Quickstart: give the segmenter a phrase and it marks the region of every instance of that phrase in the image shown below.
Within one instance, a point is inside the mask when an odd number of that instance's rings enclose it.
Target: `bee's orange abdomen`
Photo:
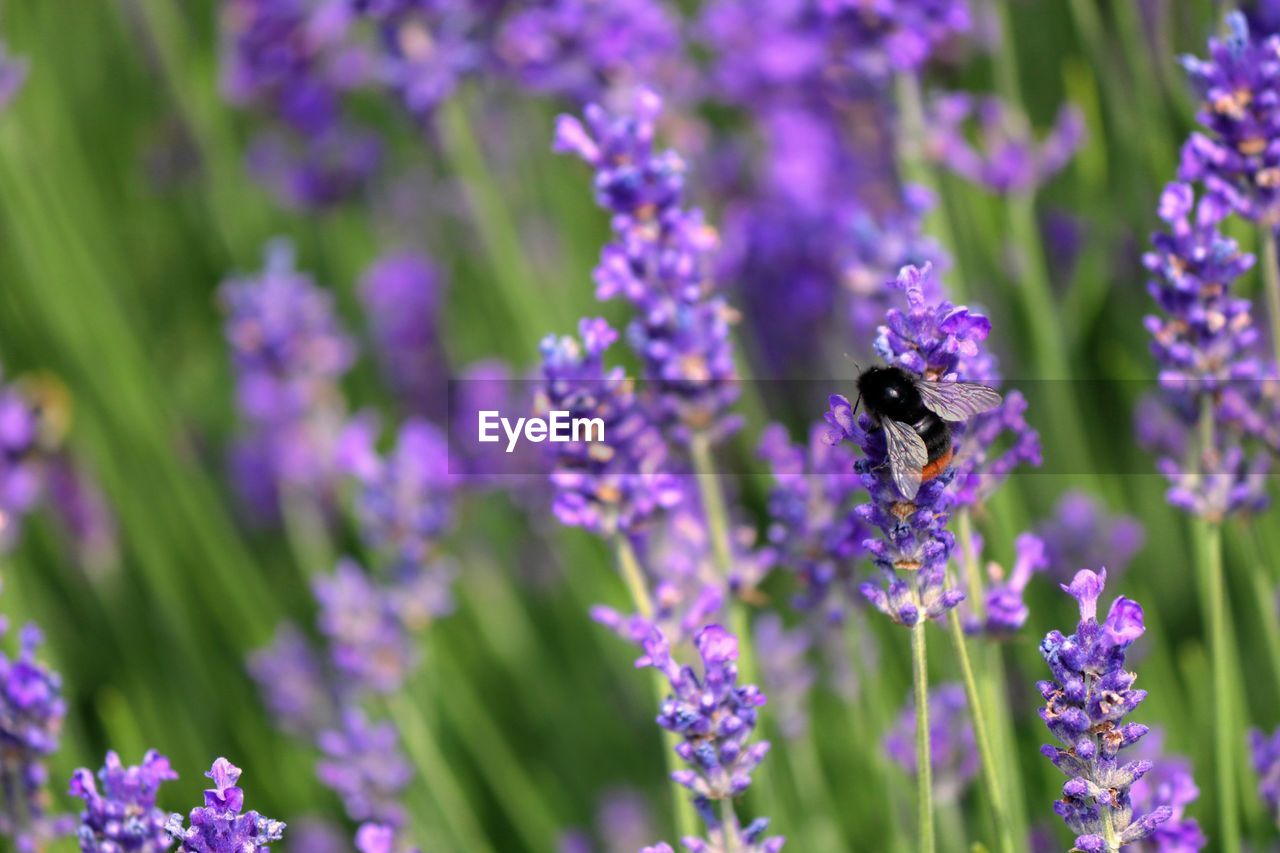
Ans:
[[[953,456],[953,450],[949,446],[942,455],[931,461],[922,469],[921,482],[927,482],[941,475],[950,466]]]

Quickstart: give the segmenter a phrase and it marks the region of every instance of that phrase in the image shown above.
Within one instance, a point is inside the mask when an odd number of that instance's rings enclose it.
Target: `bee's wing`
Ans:
[[[922,470],[928,463],[928,450],[922,438],[908,425],[885,417],[881,422],[886,437],[889,465],[895,485],[904,498],[911,500],[915,498],[922,481]]]
[[[914,381],[914,386],[920,394],[923,404],[932,412],[944,420],[954,422],[962,422],[976,415],[992,410],[1001,404],[1003,398],[996,390],[980,384],[965,382],[934,382],[922,379]]]

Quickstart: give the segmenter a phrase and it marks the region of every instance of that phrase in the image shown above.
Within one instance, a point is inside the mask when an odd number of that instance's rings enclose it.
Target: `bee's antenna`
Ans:
[[[860,392],[855,401],[851,414],[851,416],[856,415],[861,399],[861,394]]]
[[[861,374],[861,368],[857,361],[852,357],[848,352],[843,353],[844,357],[852,363],[858,371]]]

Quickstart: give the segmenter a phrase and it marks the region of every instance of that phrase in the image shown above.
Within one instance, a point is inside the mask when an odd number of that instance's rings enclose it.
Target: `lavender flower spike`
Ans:
[[[738,638],[717,624],[704,627],[694,639],[703,663],[703,673],[700,678],[690,666],[679,666],[672,660],[667,638],[655,628],[644,643],[645,654],[636,665],[654,667],[668,678],[674,693],[663,703],[657,724],[683,738],[675,751],[691,768],[674,772],[671,778],[694,793],[695,804],[711,826],[717,822],[710,803],[736,797],[750,786],[751,774],[770,748],[768,742],[747,743],[757,721],[757,709],[767,700],[755,685],[737,685]]]
[[[738,832],[736,843],[730,843],[726,838],[722,828],[712,830],[706,840],[696,837],[685,837],[681,839],[682,846],[690,853],[778,853],[783,847],[785,840],[782,836],[764,836],[768,826],[768,819],[760,818]],[[672,847],[663,841],[655,845],[643,848],[640,853],[675,853]]]
[[[963,686],[958,683],[939,684],[929,691],[928,713],[930,752],[935,796],[941,803],[957,802],[979,771],[979,756]],[[910,774],[915,775],[917,771],[915,743],[917,720],[913,698],[902,710],[897,722],[885,738],[885,748],[891,759]]]
[[[48,815],[49,797],[46,789],[47,773],[44,760],[57,750],[61,725],[66,709],[59,675],[35,661],[35,652],[43,638],[35,624],[28,624],[20,634],[21,651],[12,659],[0,651],[0,764],[0,787],[6,794],[0,801],[0,835],[11,838],[16,849],[22,853],[38,850],[47,841],[72,831],[74,824],[70,817]],[[0,635],[6,631],[4,623],[0,618]]]
[[[244,804],[244,792],[236,784],[242,772],[225,758],[219,757],[206,774],[214,783],[214,787],[205,791],[205,806],[192,809],[189,818],[190,826],[185,828],[181,814],[171,814],[166,829],[179,844],[176,853],[269,853],[271,843],[282,840],[285,823],[265,817],[254,811],[242,812]]]
[[[167,814],[156,806],[157,791],[163,782],[178,778],[166,757],[151,749],[145,755],[141,765],[124,767],[114,750],[107,753],[105,764],[98,775],[102,783],[102,792],[98,790],[92,772],[85,768],[78,769],[71,777],[70,794],[84,800],[85,804],[77,839],[82,853],[158,853],[169,850],[173,841],[166,829]]]
[[[1041,752],[1070,778],[1053,808],[1077,835],[1075,849],[1087,853],[1119,853],[1122,846],[1142,841],[1174,815],[1171,806],[1161,805],[1139,817],[1134,816],[1130,787],[1153,767],[1151,761],[1121,761],[1119,751],[1134,744],[1148,732],[1148,726],[1123,720],[1146,698],[1146,691],[1132,689],[1136,675],[1124,669],[1126,650],[1144,631],[1142,606],[1122,596],[1114,601],[1104,622],[1097,621],[1097,604],[1104,587],[1107,572],[1095,573],[1088,569],[1079,571],[1070,585],[1062,588],[1078,600],[1081,617],[1075,634],[1067,636],[1054,629],[1042,640],[1041,651],[1054,677],[1037,685],[1047,704],[1039,712],[1048,729],[1066,748],[1045,744]]]

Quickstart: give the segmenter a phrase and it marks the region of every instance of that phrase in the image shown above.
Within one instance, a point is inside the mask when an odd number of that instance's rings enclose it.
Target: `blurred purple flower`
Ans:
[[[319,630],[328,642],[332,663],[348,690],[368,690],[378,693],[392,693],[398,690],[417,659],[416,646],[402,618],[398,591],[381,588],[371,579],[356,561],[344,557],[331,574],[317,578],[312,584],[320,609],[317,619]]]
[[[778,613],[766,613],[754,621],[754,647],[757,651],[758,665],[763,685],[774,698],[772,714],[783,737],[791,740],[801,736],[808,730],[810,693],[817,680],[816,670],[808,660],[813,640],[811,633],[803,628],[786,629]]]
[[[30,396],[14,383],[1,383],[0,388],[0,553],[15,545],[21,533],[23,521],[36,507],[44,492],[46,457],[43,446],[40,411]]]
[[[850,448],[826,441],[827,429],[819,423],[811,428],[807,447],[791,443],[783,425],[774,423],[764,430],[758,454],[771,468],[774,484],[769,493],[767,538],[779,565],[796,573],[801,586],[795,602],[800,609],[817,612],[822,619],[839,622],[854,594],[851,564],[861,554],[868,530],[853,510],[863,489],[860,476],[854,471],[855,455]]]
[[[412,770],[400,751],[396,729],[390,722],[371,723],[360,710],[349,708],[343,712],[338,726],[320,733],[316,741],[323,756],[317,765],[317,775],[321,782],[334,790],[342,800],[349,817],[357,821],[373,820],[398,827],[405,821],[404,810],[397,799],[412,778]]]
[[[93,773],[85,768],[77,769],[71,777],[70,794],[84,800],[85,805],[77,838],[83,853],[162,853],[171,847],[172,841],[166,829],[168,815],[156,805],[157,791],[163,782],[179,778],[166,757],[150,749],[144,756],[141,765],[124,767],[114,750],[107,753],[105,763],[98,776],[102,783],[102,792],[98,790]]]
[[[1214,423],[1214,447],[1198,447],[1198,457],[1190,463],[1172,456],[1162,457],[1156,465],[1171,483],[1167,499],[1176,507],[1214,520],[1238,512],[1256,511],[1266,505],[1265,479],[1267,460],[1261,453],[1250,461],[1241,443],[1241,434],[1252,433],[1263,382],[1269,375],[1258,357],[1259,334],[1252,321],[1250,301],[1233,295],[1230,284],[1253,266],[1253,256],[1240,252],[1236,243],[1223,235],[1217,226],[1227,211],[1210,195],[1195,203],[1193,188],[1185,184],[1171,183],[1161,195],[1159,212],[1170,231],[1152,235],[1153,250],[1144,256],[1144,265],[1151,274],[1147,289],[1163,313],[1144,319],[1158,365],[1161,394],[1188,434],[1195,433],[1205,408]]]
[[[555,468],[550,478],[555,489],[554,512],[561,523],[608,535],[635,530],[660,511],[675,505],[682,495],[678,482],[666,471],[667,448],[647,403],[638,397],[633,382],[625,377],[621,368],[606,369],[602,357],[618,335],[601,319],[585,318],[580,323],[581,343],[573,338],[548,336],[542,343],[543,384],[536,407],[540,412],[567,411],[571,419],[597,419],[602,425],[603,441],[562,442],[554,445]]]
[[[214,788],[204,790],[204,807],[192,809],[189,816],[190,827],[186,827],[180,814],[170,814],[166,829],[178,843],[175,853],[268,853],[270,844],[282,840],[285,823],[265,817],[254,811],[243,812],[244,792],[236,784],[242,771],[220,756],[206,774],[214,782]]]
[[[358,853],[421,853],[415,848],[410,849],[406,844],[398,842],[396,828],[388,824],[383,824],[368,822],[360,825],[355,838],[355,846]]]
[[[29,622],[20,632],[20,652],[12,658],[0,650],[0,787],[6,794],[0,801],[0,836],[9,837],[19,853],[35,853],[53,839],[74,832],[75,820],[71,815],[49,815],[50,799],[46,786],[48,775],[44,760],[57,750],[66,704],[62,697],[60,676],[37,661],[35,654],[44,637],[35,625]],[[0,618],[0,636],[7,632],[7,624]]]
[[[982,625],[966,624],[967,630],[978,631],[997,637],[1012,635],[1022,628],[1028,618],[1028,610],[1023,599],[1026,586],[1034,574],[1045,570],[1048,566],[1045,543],[1033,533],[1022,533],[1015,541],[1015,562],[1007,577],[1002,567],[993,562],[988,565],[988,574],[993,583],[986,589],[985,606],[985,621]],[[981,551],[981,538],[976,533],[973,538],[975,550]]]
[[[293,210],[308,211],[328,207],[352,198],[364,188],[378,168],[382,158],[382,143],[375,134],[347,125],[340,125],[320,135],[301,140],[286,133],[266,130],[254,139],[247,155],[247,164],[250,174],[269,190],[280,205]]]
[[[653,817],[645,798],[638,792],[628,789],[611,789],[602,795],[596,816],[594,836],[600,840],[599,846],[593,842],[591,835],[583,832],[574,832],[561,838],[557,848],[558,853],[631,853],[642,848],[653,835]]]
[[[79,565],[92,574],[100,574],[115,567],[119,561],[119,548],[117,520],[97,482],[86,468],[77,464],[69,454],[63,453],[51,458],[47,471],[47,484],[50,507],[55,513],[74,548]]]
[[[625,298],[637,311],[627,331],[628,342],[639,355],[658,415],[676,441],[688,441],[696,434],[722,438],[736,429],[739,420],[728,411],[739,394],[729,330],[738,317],[713,282],[713,257],[719,241],[715,230],[705,223],[701,210],[685,207],[684,161],[673,151],[654,151],[655,123],[662,110],[662,100],[649,89],[635,91],[630,108],[611,115],[595,103],[584,108],[585,123],[566,114],[557,120],[554,150],[576,154],[596,170],[595,187],[597,203],[612,214],[614,240],[605,246],[595,273],[598,299]]]
[[[25,58],[12,56],[4,43],[0,41],[0,111],[5,110],[16,96],[24,84],[29,70],[29,63]]]
[[[1178,177],[1184,181],[1202,181],[1216,205],[1227,206],[1246,218],[1273,227],[1280,223],[1280,147],[1275,141],[1280,134],[1280,102],[1274,94],[1280,82],[1280,64],[1276,60],[1280,38],[1274,35],[1251,36],[1245,16],[1236,11],[1225,16],[1230,35],[1224,39],[1210,38],[1208,60],[1187,56],[1181,59],[1195,93],[1203,100],[1197,117],[1208,134],[1193,133],[1183,147]]]
[[[285,847],[291,853],[350,853],[350,839],[348,833],[334,822],[325,818],[305,817],[290,824],[289,836]]]
[[[277,488],[303,489],[324,493],[333,480],[333,454],[344,407],[338,383],[354,362],[355,346],[339,324],[331,295],[317,287],[310,277],[295,270],[292,247],[282,240],[268,245],[264,270],[258,274],[228,279],[218,289],[226,317],[225,330],[236,374],[238,406],[249,427],[248,440],[269,466]],[[263,485],[256,485],[255,494],[264,494]]]
[[[279,627],[270,645],[254,652],[248,660],[248,671],[256,683],[275,724],[282,730],[295,735],[312,737],[335,718],[334,697],[325,668],[306,636],[293,624],[286,622]]]
[[[1000,194],[1032,192],[1045,183],[1068,164],[1084,140],[1084,123],[1080,110],[1066,105],[1059,112],[1052,129],[1042,142],[1036,143],[1024,118],[997,97],[976,97],[967,93],[948,93],[936,99],[931,109],[928,123],[930,156],[964,179]],[[970,143],[967,127],[970,120],[976,121],[978,144]]]
[[[1068,581],[1079,567],[1107,564],[1110,575],[1115,578],[1123,571],[1142,546],[1145,536],[1141,523],[1131,516],[1112,513],[1099,501],[1083,491],[1068,491],[1057,503],[1053,515],[1037,526],[1036,532],[1045,544],[1050,576],[1060,582]]]
[[[1280,727],[1270,735],[1259,729],[1252,730],[1249,735],[1253,767],[1259,778],[1259,794],[1273,820],[1280,826]]]
[[[360,295],[368,316],[376,351],[383,370],[400,403],[410,413],[439,419],[447,412],[447,361],[442,343],[439,315],[442,285],[439,271],[425,256],[409,251],[384,254],[364,273],[360,288]]]
[[[1163,731],[1153,729],[1134,750],[1138,755],[1151,759],[1152,767],[1144,776],[1136,781],[1131,789],[1131,797],[1136,811],[1146,813],[1165,805],[1173,811],[1170,818],[1159,825],[1145,843],[1160,853],[1194,853],[1206,846],[1207,840],[1197,820],[1185,817],[1185,809],[1199,797],[1199,790],[1193,779],[1190,761],[1176,756],[1162,757]]]
[[[938,684],[929,691],[928,715],[931,764],[934,782],[934,795],[940,803],[957,803],[979,770],[979,758],[963,686],[958,683]],[[914,698],[909,698],[892,729],[885,735],[884,746],[891,759],[912,776],[917,772],[915,747],[916,719]]]
[[[662,62],[676,55],[680,40],[678,16],[659,0],[617,0],[608,4],[589,0],[542,0],[516,7],[495,34],[494,50],[500,62],[529,89],[565,96],[581,102],[600,97],[610,88],[652,81]]]
[[[1099,575],[1088,569],[1079,571],[1070,584],[1062,587],[1079,602],[1080,620],[1075,633],[1069,637],[1054,629],[1044,638],[1040,650],[1054,677],[1037,684],[1046,704],[1039,712],[1048,729],[1067,748],[1045,745],[1041,751],[1069,778],[1053,808],[1077,836],[1075,846],[1091,853],[1118,853],[1120,848],[1105,839],[1113,836],[1122,846],[1148,839],[1159,825],[1173,817],[1173,807],[1161,804],[1135,819],[1130,787],[1153,767],[1150,761],[1122,761],[1118,751],[1134,744],[1148,732],[1148,726],[1123,720],[1146,698],[1146,691],[1132,689],[1136,675],[1124,669],[1126,651],[1144,631],[1142,607],[1123,596],[1115,599],[1104,622],[1097,622],[1097,605],[1106,581],[1105,569]]]

